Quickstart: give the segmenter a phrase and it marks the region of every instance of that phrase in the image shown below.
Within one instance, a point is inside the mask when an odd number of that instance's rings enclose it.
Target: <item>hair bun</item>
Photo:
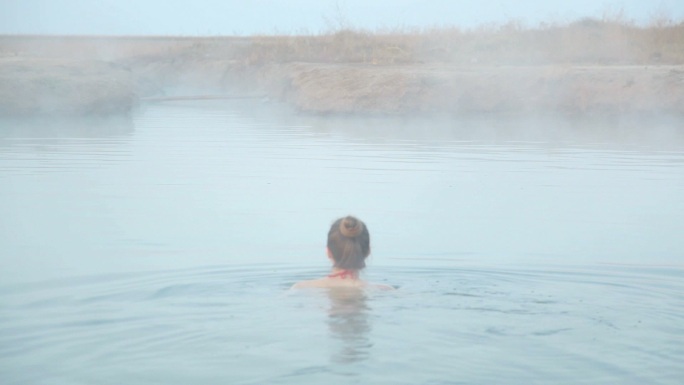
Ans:
[[[343,218],[341,222],[339,227],[340,231],[343,236],[352,238],[358,236],[364,229],[364,225],[361,221],[356,218],[351,216],[346,216],[348,217]]]

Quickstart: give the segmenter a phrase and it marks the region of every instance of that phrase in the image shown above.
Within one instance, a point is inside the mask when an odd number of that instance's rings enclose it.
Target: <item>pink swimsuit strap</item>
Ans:
[[[328,278],[336,278],[338,277],[343,279],[350,278],[354,279],[358,277],[358,273],[356,271],[352,270],[342,270],[338,272],[333,274],[328,275]]]

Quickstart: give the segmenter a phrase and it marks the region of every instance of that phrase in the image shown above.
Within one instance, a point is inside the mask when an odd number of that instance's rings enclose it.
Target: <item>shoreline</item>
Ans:
[[[550,31],[492,31],[472,35],[454,34],[453,41],[430,35],[377,35],[348,31],[318,36],[188,37],[143,36],[0,36],[0,116],[50,116],[111,115],[132,113],[139,104],[174,98],[263,98],[284,103],[299,112],[313,114],[366,114],[377,115],[434,114],[551,113],[574,114],[682,114],[684,110],[684,55],[680,55],[680,34],[684,38],[684,23],[663,29],[644,30],[618,25],[634,45],[640,35],[665,41],[659,46],[647,45],[627,51],[624,38],[614,43],[620,48],[595,59],[586,55],[608,45],[605,41],[584,47],[572,56],[564,51],[554,61],[547,41],[542,40]],[[615,33],[617,26],[610,24],[597,26],[585,23],[578,27],[572,23],[558,35],[567,41],[568,32],[579,34],[599,31]]]

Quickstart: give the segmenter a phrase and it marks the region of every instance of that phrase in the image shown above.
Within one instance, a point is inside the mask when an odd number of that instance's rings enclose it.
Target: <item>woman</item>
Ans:
[[[362,221],[352,216],[348,216],[337,220],[332,224],[328,233],[327,248],[327,255],[333,266],[331,273],[323,278],[296,283],[292,288],[317,287],[321,288],[340,287],[371,287],[385,289],[394,289],[385,285],[371,285],[359,279],[359,273],[365,266],[365,260],[370,253],[370,236],[367,228]]]

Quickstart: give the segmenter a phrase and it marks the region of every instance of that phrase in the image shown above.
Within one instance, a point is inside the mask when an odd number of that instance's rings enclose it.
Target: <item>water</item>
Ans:
[[[0,374],[2,384],[226,384],[300,383],[421,384],[560,383],[614,384],[680,384],[684,374],[684,187],[684,134],[675,121],[642,122],[616,119],[382,118],[341,118],[300,116],[278,108],[245,101],[166,103],[146,106],[131,119],[1,121],[0,128]],[[400,288],[393,292],[287,290],[295,281],[323,276],[328,268],[324,250],[326,229],[334,218],[351,213],[365,219],[371,232],[372,254],[365,278]]]

